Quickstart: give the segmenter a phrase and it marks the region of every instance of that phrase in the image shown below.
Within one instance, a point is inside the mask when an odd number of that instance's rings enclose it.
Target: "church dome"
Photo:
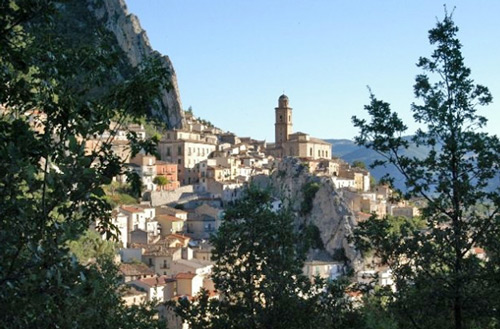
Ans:
[[[284,107],[288,107],[289,101],[288,96],[287,96],[284,94],[282,94],[279,98],[279,107],[282,108]]]

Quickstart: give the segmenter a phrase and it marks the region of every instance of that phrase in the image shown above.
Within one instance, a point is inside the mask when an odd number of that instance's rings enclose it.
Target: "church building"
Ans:
[[[289,156],[313,159],[331,159],[331,153],[332,145],[320,139],[311,137],[307,134],[301,132],[293,133],[292,110],[289,106],[289,98],[284,94],[279,97],[278,103],[278,107],[275,108],[275,144],[269,148],[269,153],[278,158]]]

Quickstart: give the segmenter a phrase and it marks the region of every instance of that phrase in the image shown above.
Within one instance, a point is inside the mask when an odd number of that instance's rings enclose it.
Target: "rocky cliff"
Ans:
[[[151,114],[166,123],[167,127],[172,128],[182,128],[185,124],[184,114],[182,107],[175,71],[171,62],[168,56],[164,56],[153,50],[145,31],[141,27],[139,20],[135,15],[129,14],[124,0],[85,0],[87,3],[87,7],[99,20],[105,24],[107,29],[113,33],[119,46],[125,53],[131,66],[137,66],[145,59],[151,56],[160,56],[165,67],[170,73],[170,82],[171,88],[162,92],[160,109]]]
[[[269,182],[275,195],[284,201],[285,206],[289,207],[296,215],[296,225],[313,224],[319,229],[321,239],[326,250],[332,255],[337,255],[338,251],[343,249],[352,266],[356,269],[361,265],[362,261],[361,255],[354,245],[348,242],[347,238],[352,232],[355,222],[355,217],[346,204],[343,198],[336,190],[330,179],[326,177],[322,178],[310,174],[307,167],[301,164],[300,160],[293,158],[285,158],[271,176]]]

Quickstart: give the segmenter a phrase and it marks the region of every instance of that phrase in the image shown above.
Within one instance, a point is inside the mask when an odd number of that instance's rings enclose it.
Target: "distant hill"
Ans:
[[[351,163],[356,160],[365,162],[364,163],[368,166],[378,159],[383,159],[379,154],[362,146],[356,145],[354,141],[345,139],[327,139],[326,141],[332,144],[332,155],[341,158],[349,163]],[[388,165],[384,167],[378,167],[374,169],[370,169],[371,174],[378,180],[387,173],[388,173],[395,178],[394,185],[401,190],[406,190],[404,183],[404,178],[402,174],[398,172],[396,168],[392,165]],[[404,153],[406,156],[422,158],[427,154],[430,149],[429,147],[423,146],[418,147],[411,143],[410,146]],[[500,186],[500,172],[491,182],[488,187],[488,190],[492,191]],[[408,140],[412,137],[406,137]]]
[[[326,141],[332,144],[332,155],[341,158],[350,163],[356,160],[365,162],[364,163],[368,166],[376,160],[384,159],[374,151],[361,146],[356,145],[354,141],[345,139],[327,139]],[[388,173],[395,178],[394,183],[397,188],[405,190],[404,179],[402,175],[397,170],[393,165],[388,165],[384,167],[378,167],[374,169],[370,169],[371,174],[379,181],[386,173]],[[429,150],[429,148],[423,146],[417,147],[413,144],[403,153],[407,156],[422,158]],[[407,137],[408,140],[411,137]]]

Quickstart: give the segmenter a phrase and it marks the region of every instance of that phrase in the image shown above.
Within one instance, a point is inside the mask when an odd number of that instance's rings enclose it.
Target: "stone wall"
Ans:
[[[183,203],[188,201],[196,199],[199,197],[194,193],[193,185],[186,185],[179,188],[173,191],[158,191],[148,192],[142,197],[146,201],[151,201],[151,206],[156,206],[168,204],[175,202],[182,198]]]

